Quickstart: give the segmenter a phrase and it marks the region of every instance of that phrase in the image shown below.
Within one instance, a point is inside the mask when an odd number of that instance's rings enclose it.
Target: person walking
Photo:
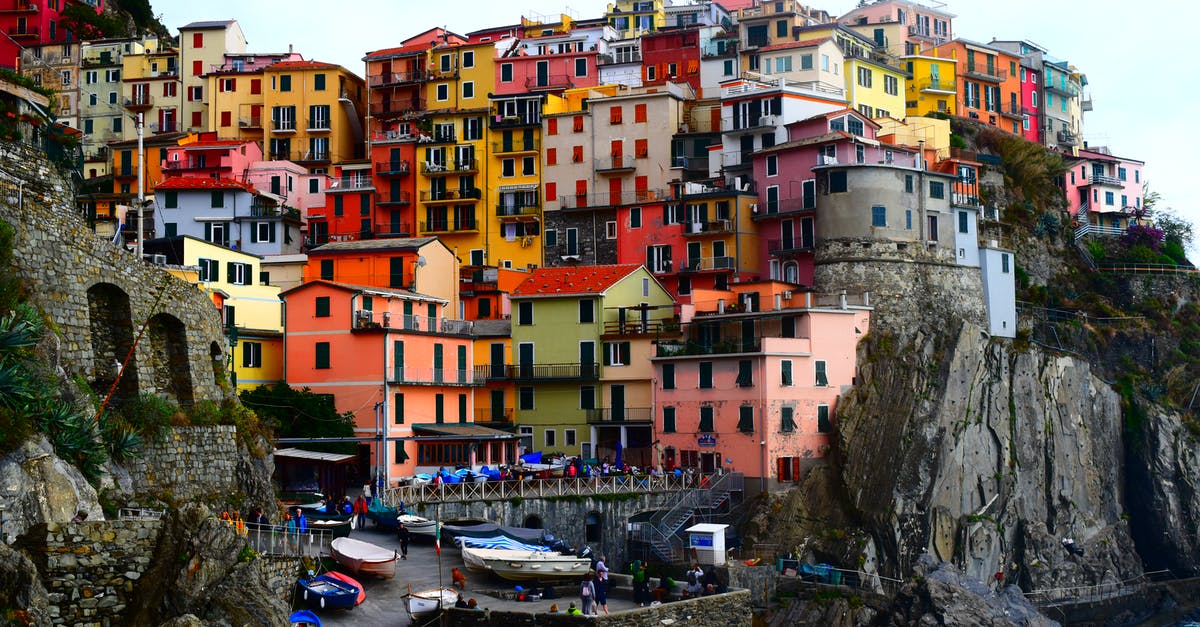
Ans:
[[[408,547],[411,537],[411,531],[405,526],[403,522],[399,522],[397,529],[397,534],[400,545],[401,553],[401,559],[407,560]]]
[[[686,590],[689,597],[693,598],[700,596],[703,589],[701,581],[704,576],[704,572],[697,562],[693,562],[691,569],[686,572],[687,584]]]
[[[633,593],[635,602],[640,606],[645,606],[649,601],[649,589],[648,574],[646,564],[640,560],[636,560],[633,565],[632,571]]]
[[[369,503],[366,496],[362,494],[360,494],[354,503],[354,512],[357,518],[357,528],[361,529],[365,528],[366,519],[369,507]]]
[[[594,615],[595,613],[593,605],[596,597],[596,589],[594,581],[596,572],[589,570],[586,577],[581,581],[579,593],[583,615]]]
[[[610,614],[607,605],[608,571],[606,564],[606,556],[601,554],[595,565],[595,590],[596,594],[595,599],[595,603],[598,608],[603,610],[605,615]]]

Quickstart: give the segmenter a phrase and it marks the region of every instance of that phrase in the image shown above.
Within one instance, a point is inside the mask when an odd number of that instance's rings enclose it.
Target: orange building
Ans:
[[[957,63],[957,115],[982,121],[1017,135],[1022,134],[1023,114],[1021,107],[1020,57],[1001,49],[963,39],[955,39],[924,52],[925,56],[956,59]]]
[[[303,277],[304,282],[320,280],[416,291],[428,296],[446,301],[451,312],[459,312],[459,263],[453,252],[435,237],[409,238],[370,239],[328,243],[309,250]]]

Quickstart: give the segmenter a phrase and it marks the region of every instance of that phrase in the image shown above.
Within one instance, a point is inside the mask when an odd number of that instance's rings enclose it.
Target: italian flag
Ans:
[[[436,554],[440,556],[441,549],[440,544],[440,539],[441,531],[440,524],[435,524],[435,538],[434,542]]]

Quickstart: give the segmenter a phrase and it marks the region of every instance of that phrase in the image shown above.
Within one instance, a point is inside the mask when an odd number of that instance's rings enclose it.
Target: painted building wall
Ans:
[[[901,58],[912,77],[906,84],[906,111],[908,116],[922,116],[931,112],[943,112],[950,115],[956,115],[958,102],[957,95],[958,83],[956,75],[958,60],[919,55],[913,55]]]
[[[936,242],[932,247],[948,258],[952,256],[954,242],[949,205],[953,176],[914,169],[910,167],[865,164],[845,166],[817,166],[817,210],[819,217],[818,242],[829,239],[868,237],[901,241]],[[830,192],[829,179],[835,172],[845,172],[847,187],[845,192]],[[875,215],[875,207],[882,207],[882,227]],[[909,177],[912,181],[911,192],[907,192]],[[942,198],[936,197],[939,182]]]
[[[1014,257],[1010,251],[985,246],[981,251],[980,268],[983,278],[984,296],[988,317],[989,334],[998,337],[1016,338],[1017,329]]]

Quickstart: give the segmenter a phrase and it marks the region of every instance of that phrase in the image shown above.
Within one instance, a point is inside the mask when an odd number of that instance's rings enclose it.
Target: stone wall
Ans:
[[[557,246],[546,246],[544,253],[544,265],[548,267],[570,265],[600,265],[617,263],[617,238],[608,239],[606,229],[606,223],[617,219],[616,209],[609,209],[545,211],[544,216],[546,230],[557,230]],[[577,228],[579,261],[565,260],[561,257],[566,254],[567,228]]]
[[[123,361],[145,323],[145,333],[122,377],[116,398],[126,398],[141,392],[154,393],[185,404],[204,399],[221,400],[232,394],[224,366],[228,351],[218,311],[208,296],[191,284],[171,276],[160,267],[136,259],[135,254],[93,234],[74,208],[74,190],[59,170],[50,164],[41,153],[21,144],[6,142],[0,148],[0,219],[14,228],[14,269],[25,284],[33,303],[46,312],[54,332],[48,352],[54,368],[64,375],[84,377],[95,389],[106,392],[116,377],[115,363]]]
[[[767,608],[771,603],[774,596],[778,582],[778,578],[773,564],[762,564],[754,566],[748,566],[735,562],[731,562],[728,567],[728,587],[749,590],[751,597],[750,601],[754,608]]]
[[[120,618],[132,598],[137,582],[149,567],[161,527],[159,521],[115,521],[56,524],[47,525],[44,553],[35,553],[35,561],[45,559],[39,569],[50,600],[50,614],[55,624],[72,625],[96,625],[121,624]]]
[[[207,426],[203,427],[176,427],[170,430],[162,441],[147,443],[140,458],[133,460],[127,469],[134,491],[138,493],[158,494],[168,492],[176,499],[187,500],[216,494],[225,495],[237,491],[235,471],[239,457],[236,426]]]
[[[636,609],[615,614],[590,617],[515,611],[503,611],[452,609],[447,612],[449,624],[454,626],[501,627],[554,627],[562,625],[592,625],[606,627],[655,627],[666,624],[691,625],[709,627],[745,627],[752,624],[752,612],[749,591],[740,590],[724,594],[666,603],[661,605]]]
[[[264,578],[269,589],[276,592],[279,598],[290,602],[297,585],[297,580],[302,571],[303,558],[282,556],[264,556],[255,561],[262,566]]]

